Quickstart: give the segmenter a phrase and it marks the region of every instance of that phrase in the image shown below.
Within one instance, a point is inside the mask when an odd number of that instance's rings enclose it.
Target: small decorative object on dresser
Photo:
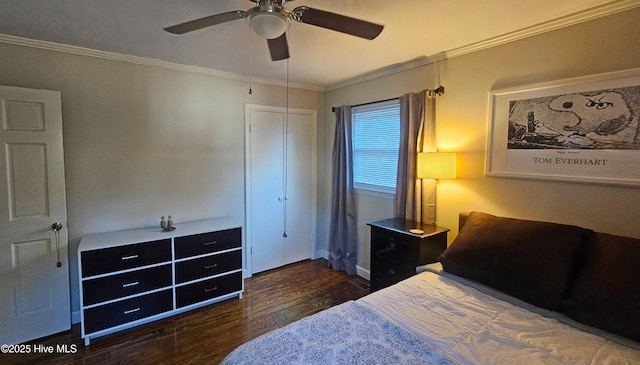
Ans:
[[[214,219],[180,224],[180,229],[172,232],[156,229],[142,229],[90,235],[83,237],[78,248],[80,287],[81,334],[86,346],[90,344],[90,339],[166,317],[236,296],[241,299],[243,290],[242,241],[241,227],[225,219]]]
[[[399,218],[393,218],[367,223],[371,228],[371,263],[370,282],[371,290],[375,291],[394,284],[415,274],[418,266],[436,262],[438,257],[447,247],[447,233],[449,229],[430,224],[425,224]]]

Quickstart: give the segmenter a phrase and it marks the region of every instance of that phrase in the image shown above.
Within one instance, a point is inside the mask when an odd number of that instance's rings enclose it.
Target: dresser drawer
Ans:
[[[372,266],[374,273],[373,273],[376,279],[389,285],[394,284],[415,274],[415,267],[410,267],[392,262],[375,256],[373,258]]]
[[[171,239],[160,240],[147,242],[81,252],[82,270],[82,277],[86,277],[118,271],[172,260],[171,245]]]
[[[371,243],[373,248],[377,251],[392,248],[401,251],[411,252],[415,241],[411,238],[404,234],[392,231],[376,228],[378,227],[371,227]]]
[[[82,283],[83,293],[83,305],[87,306],[110,300],[116,299],[172,285],[172,277],[171,264],[167,264],[161,266],[98,278],[87,280]]]
[[[84,310],[84,323],[85,333],[91,333],[158,314],[173,310],[173,297],[171,288],[159,292],[145,295],[108,304],[99,306]]]
[[[176,288],[176,297],[177,307],[183,307],[234,292],[242,290],[242,272],[237,272],[231,274],[179,287]]]
[[[242,255],[240,250],[214,255],[193,259],[176,263],[176,283],[181,283],[234,270],[241,269],[242,267]]]
[[[178,237],[174,238],[176,259],[179,259],[228,249],[241,247],[241,228],[234,228],[236,229],[231,229],[214,232]]]

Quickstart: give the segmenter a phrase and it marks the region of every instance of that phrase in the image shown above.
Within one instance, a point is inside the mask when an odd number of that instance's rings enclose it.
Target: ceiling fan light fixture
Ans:
[[[229,11],[191,20],[164,28],[168,32],[174,34],[182,34],[239,19],[244,19],[253,32],[266,39],[272,62],[290,58],[286,32],[292,21],[315,26],[371,40],[377,37],[385,26],[327,11],[301,6],[297,7],[292,10],[285,8],[285,3],[294,0],[249,0],[256,5],[247,11],[239,10]]]
[[[252,30],[257,34],[266,39],[274,39],[279,37],[287,30],[291,23],[289,19],[280,13],[274,12],[256,12],[248,15],[247,20]]]

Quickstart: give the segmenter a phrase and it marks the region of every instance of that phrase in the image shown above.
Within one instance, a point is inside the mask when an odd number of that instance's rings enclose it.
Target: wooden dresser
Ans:
[[[415,274],[417,266],[436,262],[438,257],[447,247],[447,233],[449,229],[430,224],[426,224],[398,218],[392,218],[379,221],[368,223],[371,228],[371,261],[370,282],[371,292],[394,284]],[[420,229],[423,233],[412,233],[410,229]]]
[[[225,219],[215,219],[176,225],[176,230],[167,233],[159,229],[141,229],[84,236],[78,248],[80,287],[81,334],[87,346],[94,338],[233,297],[241,298],[244,286],[243,277],[242,228]]]

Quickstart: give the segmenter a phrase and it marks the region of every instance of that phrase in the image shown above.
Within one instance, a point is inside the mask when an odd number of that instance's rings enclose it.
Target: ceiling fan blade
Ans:
[[[287,59],[290,57],[286,35],[286,32],[280,36],[274,39],[267,39],[268,46],[270,53],[272,61],[275,61]]]
[[[380,34],[384,27],[380,25],[358,19],[337,14],[304,6],[293,9],[294,19],[298,20],[303,23],[317,26],[348,34],[359,37],[371,40],[375,38]]]
[[[175,34],[182,34],[229,21],[245,18],[247,13],[244,11],[238,10],[236,11],[231,11],[193,20],[182,23],[164,28],[165,31]]]

